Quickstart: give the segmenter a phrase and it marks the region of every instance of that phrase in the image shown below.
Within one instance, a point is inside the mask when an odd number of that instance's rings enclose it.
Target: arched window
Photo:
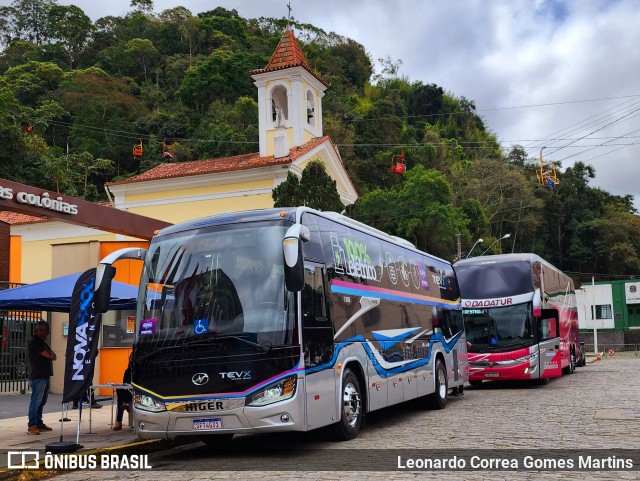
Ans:
[[[271,94],[272,106],[272,121],[277,124],[278,122],[278,114],[280,111],[282,123],[288,119],[288,100],[287,91],[285,87],[278,85],[273,89]]]
[[[315,98],[312,92],[309,90],[306,95],[306,113],[307,123],[312,126],[315,126],[316,111]]]

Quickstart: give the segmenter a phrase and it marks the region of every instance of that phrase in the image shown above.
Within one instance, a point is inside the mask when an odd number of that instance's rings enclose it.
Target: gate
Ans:
[[[41,311],[23,310],[16,310],[6,311],[2,310],[0,314],[0,392],[15,392],[26,393],[28,386],[29,369],[27,357],[27,343],[31,339],[35,323],[41,319]],[[0,288],[1,289],[17,286],[2,282]]]

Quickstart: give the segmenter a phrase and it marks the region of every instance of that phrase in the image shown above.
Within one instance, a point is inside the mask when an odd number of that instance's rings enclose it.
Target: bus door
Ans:
[[[562,375],[560,341],[559,315],[557,309],[542,309],[541,315],[537,320],[537,332],[539,344],[539,368],[540,378],[550,378],[559,377]]]
[[[324,269],[323,265],[305,262],[305,284],[301,293],[302,333],[302,341],[305,364],[305,380],[307,429],[312,429],[333,423],[338,419],[336,397],[336,376],[331,361],[333,357],[334,347],[333,337],[334,333],[327,306],[324,282]]]

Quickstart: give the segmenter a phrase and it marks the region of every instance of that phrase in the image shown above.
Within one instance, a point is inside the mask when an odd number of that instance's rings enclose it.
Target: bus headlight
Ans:
[[[247,406],[263,406],[291,398],[295,392],[297,380],[296,376],[291,376],[271,384],[257,392],[247,397]]]
[[[145,394],[136,393],[134,399],[135,407],[141,410],[152,412],[161,412],[166,411],[165,403],[153,397],[149,396]]]

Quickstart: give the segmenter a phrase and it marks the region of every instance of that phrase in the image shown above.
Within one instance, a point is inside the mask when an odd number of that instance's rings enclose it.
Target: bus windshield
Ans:
[[[470,344],[469,352],[495,352],[503,350],[510,350],[516,347],[522,347],[534,343],[533,319],[531,313],[532,306],[530,302],[506,307],[482,309],[467,309],[463,310],[467,340]]]
[[[464,299],[481,299],[509,297],[533,292],[533,280],[531,270],[531,265],[527,262],[520,261],[500,262],[501,263],[487,261],[483,263],[471,264],[457,264],[455,268],[457,274],[460,291]]]
[[[248,227],[244,225],[221,226],[213,230],[200,229],[156,238],[150,246],[141,281],[144,290],[139,307],[136,337],[139,345],[154,341],[185,340],[190,344],[221,337],[246,339],[242,346],[270,347],[291,344],[294,322],[293,294],[285,290],[283,262],[282,241],[287,227],[283,225],[254,225]],[[165,341],[158,346],[166,347]]]

